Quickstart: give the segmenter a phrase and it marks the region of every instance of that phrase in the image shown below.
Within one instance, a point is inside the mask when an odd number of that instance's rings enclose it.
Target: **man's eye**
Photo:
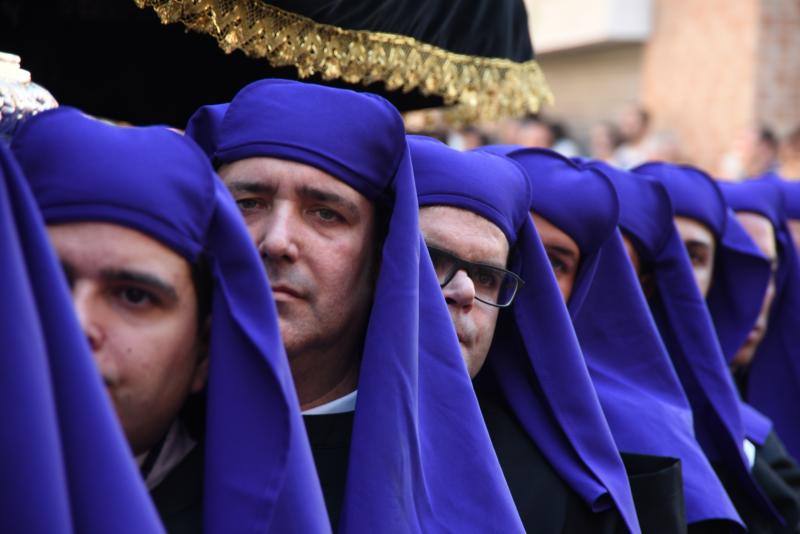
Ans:
[[[556,257],[548,255],[549,260],[552,268],[555,274],[558,275],[566,274],[567,270],[567,266],[563,261]]]
[[[480,285],[487,288],[494,288],[498,286],[499,280],[497,276],[493,273],[484,271],[479,271],[476,275],[476,282]]]
[[[127,304],[132,306],[141,307],[150,304],[157,304],[157,298],[151,293],[142,289],[134,287],[127,287],[118,290],[117,294],[120,299]]]
[[[706,265],[708,262],[708,255],[702,250],[690,250],[689,255],[692,265],[700,267]]]
[[[321,221],[328,223],[342,220],[342,217],[336,212],[330,209],[326,208],[319,208],[312,211]]]
[[[240,210],[245,211],[249,210],[258,209],[264,206],[264,204],[261,200],[253,198],[245,198],[236,200],[236,203]]]

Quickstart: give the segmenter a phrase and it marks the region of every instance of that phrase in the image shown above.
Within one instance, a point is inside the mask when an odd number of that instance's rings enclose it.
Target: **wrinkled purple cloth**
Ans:
[[[739,183],[721,183],[722,190],[731,208],[737,211],[755,212],[769,219],[775,230],[779,259],[776,280],[775,296],[770,313],[767,331],[749,367],[745,397],[747,402],[771,419],[778,434],[793,457],[800,457],[800,265],[788,225],[783,187],[777,175],[769,174],[761,178]]]
[[[745,494],[750,495],[754,503],[770,514],[775,511],[750,474],[750,468],[743,446],[747,433],[743,419],[757,421],[757,413],[746,412],[730,373],[705,302],[697,287],[687,252],[673,221],[673,209],[666,187],[643,172],[635,173],[618,170],[601,163],[590,163],[613,181],[621,203],[620,227],[630,238],[638,252],[645,270],[654,273],[654,293],[648,296],[649,305],[664,342],[692,407],[696,436],[709,460],[725,467]]]
[[[410,136],[409,140],[420,206],[443,205],[469,210],[490,221],[503,231],[509,243],[509,268],[522,275],[525,283],[517,295],[512,308],[501,312],[495,337],[485,367],[527,433],[564,481],[595,511],[616,507],[631,530],[636,532],[639,528],[625,470],[593,387],[568,315],[544,251],[529,216],[530,186],[523,170],[511,160],[482,151],[460,152],[429,138]],[[568,385],[570,394],[563,394]]]
[[[704,172],[691,166],[669,164],[658,162],[638,166],[633,172],[645,174],[661,183],[666,189],[670,197],[675,215],[693,219],[705,225],[714,235],[717,247],[711,286],[705,299],[726,361],[730,362],[747,336],[757,318],[770,275],[770,267],[728,206],[716,182]],[[747,438],[756,443],[763,444],[771,427],[771,421],[740,399],[740,412]]]
[[[0,528],[3,532],[50,533],[92,532],[153,533],[164,531],[136,466],[101,379],[96,370],[86,338],[75,316],[69,290],[60,265],[49,244],[43,221],[26,181],[8,149],[0,142],[0,269],[4,282],[3,297],[0,301],[0,393],[3,409],[3,430],[0,434],[0,449],[3,457],[0,484]]]
[[[617,227],[619,216],[619,201],[611,181],[597,170],[586,168],[549,150],[541,149],[515,149],[507,147],[505,153],[524,167],[531,181],[533,189],[531,210],[544,218],[574,239],[581,252],[581,263],[568,306],[587,365],[618,448],[622,452],[678,458],[682,463],[687,519],[689,523],[712,519],[741,521],[695,437],[691,408],[653,320],[636,275],[631,266]]]

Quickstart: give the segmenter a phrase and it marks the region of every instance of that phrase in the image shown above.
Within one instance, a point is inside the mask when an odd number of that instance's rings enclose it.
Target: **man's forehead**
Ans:
[[[674,221],[682,240],[687,241],[692,241],[705,243],[712,246],[715,242],[714,232],[703,223],[697,219],[681,216],[675,216]]]
[[[489,220],[471,211],[451,206],[426,206],[420,208],[420,227],[428,244],[443,249],[469,261],[488,263],[504,266],[507,259],[509,248],[507,239],[501,229]]]
[[[234,185],[238,182],[243,183],[258,183],[273,189],[280,189],[286,186],[292,188],[304,185],[315,187],[343,197],[354,202],[370,202],[363,195],[346,183],[334,176],[311,165],[290,160],[268,157],[252,157],[226,164],[219,168],[219,175],[228,186]]]
[[[777,246],[775,240],[775,233],[774,228],[770,220],[761,214],[752,212],[741,211],[736,213],[737,218],[745,230],[751,237],[760,250],[770,259],[777,257]]]
[[[101,222],[80,222],[48,225],[47,230],[57,254],[64,260],[84,270],[99,272],[108,269],[134,268],[139,271],[150,272],[164,276],[179,276],[190,272],[189,262],[170,248],[142,232],[117,224]]]
[[[544,217],[532,211],[531,216],[537,231],[544,245],[556,245],[568,251],[573,252],[578,256],[580,253],[580,248],[575,240],[563,230],[549,221]]]

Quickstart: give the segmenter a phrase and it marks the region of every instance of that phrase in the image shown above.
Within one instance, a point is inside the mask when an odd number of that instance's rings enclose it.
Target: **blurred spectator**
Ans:
[[[646,160],[653,161],[661,161],[671,163],[685,163],[685,158],[681,151],[679,141],[677,137],[672,131],[659,131],[649,136],[645,141],[643,154]]]
[[[498,144],[517,144],[518,133],[521,125],[521,120],[509,118],[508,119],[504,119],[492,125],[488,125],[487,131],[488,135],[495,137]]]
[[[647,143],[650,125],[650,115],[645,109],[637,105],[631,105],[626,108],[620,116],[619,129],[623,141],[614,154],[614,160],[621,168],[631,168],[650,159],[647,154]]]
[[[737,136],[730,151],[724,155],[720,167],[720,177],[731,180],[740,180],[761,175],[777,168],[778,141],[772,130],[764,126],[759,127],[749,127],[742,130]]]
[[[553,135],[554,141],[552,145],[552,149],[564,156],[569,158],[576,157],[581,155],[581,150],[577,143],[571,138],[568,131],[563,123],[557,122],[550,123],[550,128]]]
[[[434,109],[426,109],[407,112],[403,116],[405,128],[408,133],[430,136],[444,142],[448,141],[450,127],[447,123],[443,114],[440,110]]]
[[[800,180],[800,126],[798,126],[782,141],[779,151],[779,174],[786,179],[795,180]]]
[[[590,158],[609,163],[615,163],[613,159],[614,152],[620,145],[622,141],[620,133],[616,126],[610,122],[602,122],[597,124],[591,129],[590,136]]]
[[[448,145],[459,150],[469,150],[490,144],[491,142],[490,137],[477,127],[473,126],[468,126],[460,130],[453,132],[448,139]]]
[[[535,117],[529,117],[522,120],[516,133],[516,141],[512,144],[516,144],[528,147],[552,148],[556,140],[555,134],[550,124],[539,118]]]

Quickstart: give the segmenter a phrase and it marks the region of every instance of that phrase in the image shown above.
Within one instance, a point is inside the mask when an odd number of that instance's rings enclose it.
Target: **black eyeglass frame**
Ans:
[[[502,273],[505,275],[510,275],[516,284],[506,304],[501,304],[488,301],[480,297],[476,294],[474,298],[482,303],[499,308],[505,308],[511,305],[520,289],[524,286],[525,282],[521,277],[512,271],[500,268],[496,266],[483,263],[467,261],[449,252],[433,246],[426,245],[430,255],[433,256],[432,252],[449,258],[453,263],[451,270],[444,278],[444,282],[440,284],[440,288],[446,287],[460,270],[464,270],[468,273],[476,267]]]

